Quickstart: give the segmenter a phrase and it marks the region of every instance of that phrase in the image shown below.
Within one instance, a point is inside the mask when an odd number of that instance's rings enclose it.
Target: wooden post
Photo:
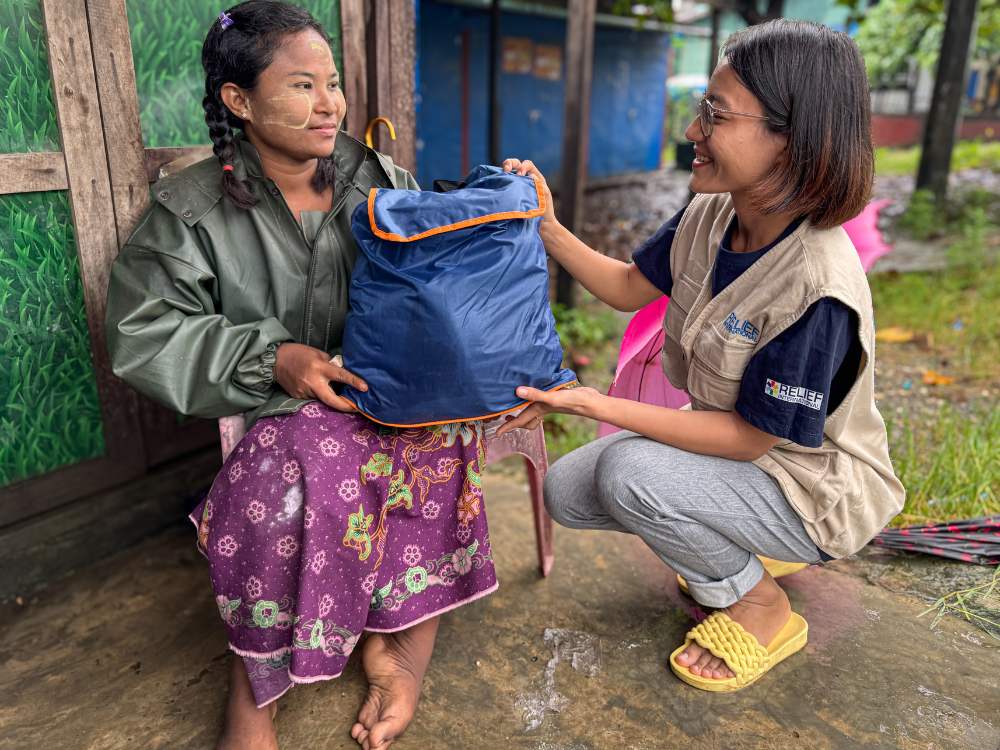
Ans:
[[[921,155],[915,187],[932,191],[939,203],[946,197],[951,156],[961,118],[961,106],[970,50],[974,33],[978,0],[950,0],[939,56],[931,104],[925,123]]]
[[[718,7],[713,6],[711,12],[711,25],[710,52],[708,64],[708,73],[709,78],[713,74],[718,61],[719,51],[719,37],[721,12]]]
[[[412,0],[381,0],[370,4],[367,30],[367,63],[368,119],[383,115],[394,123],[397,139],[393,142],[389,137],[387,129],[380,127],[375,138],[375,147],[393,158],[398,165],[412,172],[416,170],[416,123],[414,97],[416,54],[415,25],[415,12]],[[353,134],[357,137],[364,137],[364,131]]]
[[[564,130],[559,191],[558,217],[561,223],[574,233],[578,233],[581,221],[588,162],[590,104],[596,0],[569,0],[566,32]],[[559,268],[556,286],[556,301],[569,307],[575,305],[575,282],[565,269]]]
[[[368,121],[368,93],[366,31],[367,20],[364,0],[341,0],[341,34],[344,69],[341,73],[343,89],[347,103],[346,129],[354,138],[363,139],[366,125]]]
[[[87,13],[92,38],[100,41],[99,47],[94,47],[94,65],[101,104],[100,111],[109,166],[118,240],[122,246],[148,205],[148,185],[139,111],[139,106],[129,29],[124,0],[87,0]]]
[[[500,63],[500,33],[501,15],[500,0],[491,0],[489,53],[488,66],[488,134],[489,162],[498,166],[504,157],[501,153],[501,103],[499,95]]]

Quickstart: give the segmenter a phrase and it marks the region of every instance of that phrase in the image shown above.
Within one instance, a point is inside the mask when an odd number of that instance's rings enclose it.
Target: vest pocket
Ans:
[[[693,359],[702,361],[705,367],[723,378],[741,381],[747,365],[756,348],[756,342],[745,340],[735,337],[724,337],[715,324],[703,330],[693,343],[692,352]]]
[[[800,449],[778,446],[768,454],[805,492],[806,497],[798,496],[793,503],[797,511],[806,521],[817,522],[825,518],[832,508],[842,501],[851,501],[849,494],[852,486],[853,460],[850,455],[828,444],[814,451],[807,452]]]

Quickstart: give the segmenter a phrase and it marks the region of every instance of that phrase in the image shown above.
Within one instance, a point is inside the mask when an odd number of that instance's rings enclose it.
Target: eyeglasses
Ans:
[[[734,111],[717,107],[710,102],[707,97],[703,96],[699,101],[697,106],[699,123],[703,135],[706,139],[711,136],[714,128],[716,115],[718,113],[724,113],[728,115],[732,115],[748,117],[756,119],[769,120],[768,116],[764,116]]]

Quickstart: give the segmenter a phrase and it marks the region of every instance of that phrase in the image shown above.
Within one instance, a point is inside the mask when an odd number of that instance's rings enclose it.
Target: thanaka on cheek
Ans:
[[[255,110],[259,116],[261,125],[275,125],[300,130],[307,128],[312,115],[313,103],[309,95],[304,92],[271,97]]]

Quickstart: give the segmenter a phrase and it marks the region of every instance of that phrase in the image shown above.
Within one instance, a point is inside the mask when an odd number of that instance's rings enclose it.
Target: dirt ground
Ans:
[[[947,617],[932,628],[930,616],[920,616],[937,591],[969,585],[989,575],[987,569],[872,551],[782,579],[794,606],[810,623],[810,644],[751,688],[735,694],[708,694],[682,685],[666,667],[666,658],[699,613],[693,602],[679,593],[674,575],[636,538],[620,534],[556,529],[556,565],[549,579],[539,578],[525,480],[514,472],[487,471],[486,498],[501,587],[497,593],[445,615],[418,715],[398,750],[477,748],[488,750],[671,750],[684,747],[759,750],[899,748],[906,750],[996,750],[1000,745],[1000,643],[967,623]],[[19,605],[9,602],[0,612],[0,749],[117,750],[127,748],[211,749],[220,729],[229,658],[203,559],[195,550],[192,529],[182,525],[80,572]],[[339,680],[296,687],[279,701],[278,734],[283,748],[352,748],[349,730],[366,688],[354,661]]]

